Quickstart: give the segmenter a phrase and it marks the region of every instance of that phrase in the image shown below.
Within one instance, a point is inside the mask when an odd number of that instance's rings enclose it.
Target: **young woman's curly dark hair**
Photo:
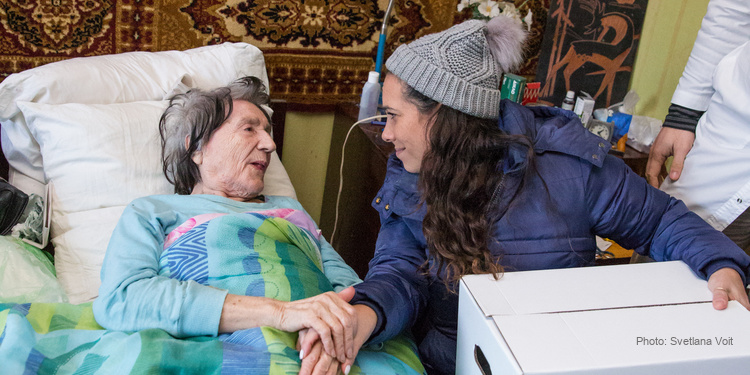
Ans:
[[[477,118],[444,105],[437,108],[439,103],[427,97],[410,87],[405,86],[404,97],[418,108],[421,113],[434,113],[427,135],[429,146],[421,163],[419,185],[427,210],[423,223],[423,229],[431,257],[435,260],[439,270],[445,270],[444,283],[448,289],[465,274],[492,273],[497,278],[504,269],[490,252],[488,244],[492,236],[492,226],[497,219],[493,199],[502,187],[503,176],[501,162],[508,147],[513,144],[523,145],[528,151],[529,161],[533,156],[532,146],[526,137],[509,135],[500,130],[496,120]]]

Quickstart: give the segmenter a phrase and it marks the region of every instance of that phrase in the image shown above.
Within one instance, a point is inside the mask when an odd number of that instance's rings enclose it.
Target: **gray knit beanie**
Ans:
[[[422,37],[410,43],[399,46],[386,62],[388,70],[419,92],[436,101],[460,111],[481,118],[495,119],[499,118],[500,88],[502,73],[511,71],[522,62],[523,48],[526,32],[520,23],[508,17],[498,16],[488,22],[477,20],[469,20],[443,31]]]

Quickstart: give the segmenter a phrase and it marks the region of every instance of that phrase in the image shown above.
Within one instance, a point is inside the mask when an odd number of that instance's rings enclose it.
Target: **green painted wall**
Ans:
[[[284,143],[282,153],[282,161],[289,175],[296,192],[298,199],[314,220],[319,223],[331,137],[333,126],[333,113],[310,113],[288,112],[286,118],[284,134]]]
[[[648,6],[640,42],[631,80],[631,90],[635,90],[641,98],[636,107],[636,114],[657,118],[663,121],[669,107],[671,98],[686,64],[701,23],[702,19],[706,12],[708,0],[650,0]]]

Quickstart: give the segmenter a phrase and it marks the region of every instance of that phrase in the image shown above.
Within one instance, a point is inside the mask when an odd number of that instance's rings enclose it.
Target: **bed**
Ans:
[[[171,95],[194,88],[211,89],[248,75],[258,76],[268,85],[266,69],[262,53],[254,46],[244,43],[225,43],[185,51],[137,52],[72,59],[45,65],[9,76],[0,85],[0,131],[3,153],[9,164],[9,182],[24,191],[41,193],[49,187],[50,241],[54,251],[54,266],[35,250],[25,245],[15,247],[15,261],[27,266],[22,282],[12,267],[0,268],[0,281],[15,279],[0,286],[0,358],[14,372],[88,373],[177,371],[200,373],[296,373],[299,368],[298,353],[294,348],[294,334],[264,332],[266,345],[260,347],[234,346],[212,337],[177,339],[162,331],[152,329],[145,332],[115,332],[103,330],[92,317],[91,304],[98,294],[101,266],[110,235],[125,206],[135,198],[156,194],[173,194],[173,189],[161,172],[158,121]],[[402,337],[364,350],[353,367],[355,373],[423,373],[411,340]],[[296,197],[295,191],[276,152],[266,173],[264,194]],[[4,238],[4,248],[15,244]]]

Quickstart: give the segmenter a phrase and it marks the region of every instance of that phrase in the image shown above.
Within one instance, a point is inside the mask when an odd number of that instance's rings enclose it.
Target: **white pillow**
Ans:
[[[76,58],[48,64],[8,76],[0,85],[0,139],[4,153],[13,169],[39,182],[44,182],[42,159],[37,141],[31,137],[26,121],[16,102],[30,102],[52,104],[70,103],[103,104],[161,100],[166,98],[174,88],[182,85],[210,89],[225,85],[240,77],[251,75],[260,77],[268,87],[267,73],[262,53],[258,48],[246,43],[225,43],[220,45],[202,47],[184,51],[144,52],[132,52],[119,54]]]
[[[56,216],[53,220],[54,228],[57,232],[51,240],[55,247],[55,257],[54,262],[58,280],[62,286],[71,303],[76,304],[91,301],[98,296],[98,290],[101,284],[100,274],[103,261],[111,235],[122,213],[126,206],[113,206],[105,208],[96,209]]]
[[[56,105],[22,102],[17,103],[26,118],[31,133],[40,144],[44,162],[44,173],[53,186],[53,216],[111,206],[126,205],[134,199],[148,195],[173,193],[173,188],[162,174],[161,167],[160,139],[158,128],[159,120],[167,105],[168,101],[155,101],[114,104],[85,104],[73,103]]]
[[[175,190],[163,175],[161,163],[161,147],[158,128],[159,119],[167,105],[168,101],[144,101],[139,102],[108,104],[88,104],[72,103],[56,105],[24,102],[17,103],[28,125],[30,132],[40,145],[45,175],[52,185],[52,242],[55,246],[55,261],[58,277],[73,304],[93,299],[98,294],[99,272],[111,233],[125,205],[139,197],[156,194],[172,194]],[[294,191],[285,170],[274,151],[266,176],[266,187],[264,194],[294,196]]]

